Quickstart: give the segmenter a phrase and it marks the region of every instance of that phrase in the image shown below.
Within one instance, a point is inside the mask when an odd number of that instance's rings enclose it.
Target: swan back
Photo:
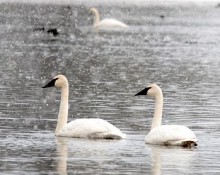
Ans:
[[[103,139],[122,139],[126,137],[127,136],[120,131],[120,130],[110,123],[102,119],[90,118],[92,119],[77,119],[71,122],[70,122],[66,125],[59,131],[57,135],[60,136],[73,137],[80,138],[84,138]]]
[[[103,27],[108,28],[128,28],[128,26],[124,23],[115,19],[111,18],[106,18],[102,20],[97,24],[96,28],[97,27],[101,27],[105,28]]]

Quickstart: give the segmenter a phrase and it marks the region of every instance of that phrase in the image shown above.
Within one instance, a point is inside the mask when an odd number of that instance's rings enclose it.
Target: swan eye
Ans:
[[[56,78],[52,80],[44,86],[41,88],[46,88],[55,86],[56,79],[57,80],[59,79],[57,78]]]

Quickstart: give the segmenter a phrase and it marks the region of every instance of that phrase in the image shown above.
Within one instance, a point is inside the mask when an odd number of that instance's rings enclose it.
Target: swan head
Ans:
[[[99,11],[95,8],[90,8],[90,13],[93,14],[97,14],[98,12]]]
[[[55,76],[51,81],[41,88],[47,88],[57,86],[55,87],[62,88],[68,86],[68,82],[67,78],[63,75],[60,74],[60,75]]]
[[[148,95],[152,97],[156,97],[155,98],[162,95],[162,91],[160,87],[156,84],[151,84],[147,86],[147,87],[136,94],[135,95],[135,96],[142,95]]]

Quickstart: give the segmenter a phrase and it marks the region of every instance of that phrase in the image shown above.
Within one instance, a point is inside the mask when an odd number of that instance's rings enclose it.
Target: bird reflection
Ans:
[[[67,175],[68,171],[75,172],[80,171],[80,170],[84,171],[84,167],[89,167],[94,169],[93,164],[95,160],[99,167],[96,171],[96,174],[102,174],[103,172],[103,167],[101,166],[105,166],[106,162],[106,158],[108,159],[115,155],[121,154],[121,149],[118,148],[125,146],[123,145],[127,143],[123,140],[99,140],[81,139],[77,139],[65,137],[56,137],[57,145],[57,160],[58,158],[57,167],[57,173],[61,175]],[[73,162],[75,160],[81,160],[84,158],[88,159],[82,163],[81,161]],[[118,157],[116,156],[116,159],[113,158],[112,161],[116,161]],[[98,161],[97,161],[97,157],[98,157]],[[69,167],[68,165],[67,163],[69,163]]]
[[[161,175],[161,150],[160,148],[155,146],[151,146],[152,163],[151,174],[152,175]]]
[[[65,137],[56,137],[57,141],[57,151],[59,156],[57,170],[60,175],[67,175],[67,162],[68,154],[67,145],[67,141]]]
[[[155,145],[147,145],[148,150],[149,149],[151,157],[152,157],[151,170],[151,175],[158,175],[165,174],[169,172],[163,172],[172,169],[176,170],[180,170],[180,169],[185,171],[190,170],[190,166],[192,163],[195,152],[194,149],[185,149],[177,147],[170,147]],[[165,167],[166,169],[162,168]]]

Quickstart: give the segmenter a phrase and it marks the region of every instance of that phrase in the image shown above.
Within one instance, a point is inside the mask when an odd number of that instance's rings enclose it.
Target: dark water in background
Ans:
[[[219,83],[220,79],[220,49],[220,9],[210,6],[143,6],[116,6],[98,5],[102,17],[114,17],[130,25],[130,30],[118,32],[102,32],[98,34],[93,31],[91,26],[92,20],[88,13],[89,5],[85,3],[81,5],[54,5],[0,4],[0,72],[1,76],[0,91],[0,174],[127,174],[218,174],[220,170],[220,142],[220,99]],[[69,119],[98,117],[109,121],[127,134],[127,139],[118,141],[57,138],[54,135],[60,99],[60,92],[56,89],[40,89],[43,85],[58,73],[65,74],[69,80],[70,85],[70,100]],[[145,145],[144,138],[150,128],[154,105],[153,100],[146,97],[139,98],[132,96],[151,82],[157,83],[162,87],[165,99],[163,124],[180,124],[188,126],[195,132],[199,140],[198,148],[192,150]],[[61,33],[58,37],[34,30],[41,27],[51,28],[56,27]],[[164,19],[160,19],[160,15],[165,15]]]

